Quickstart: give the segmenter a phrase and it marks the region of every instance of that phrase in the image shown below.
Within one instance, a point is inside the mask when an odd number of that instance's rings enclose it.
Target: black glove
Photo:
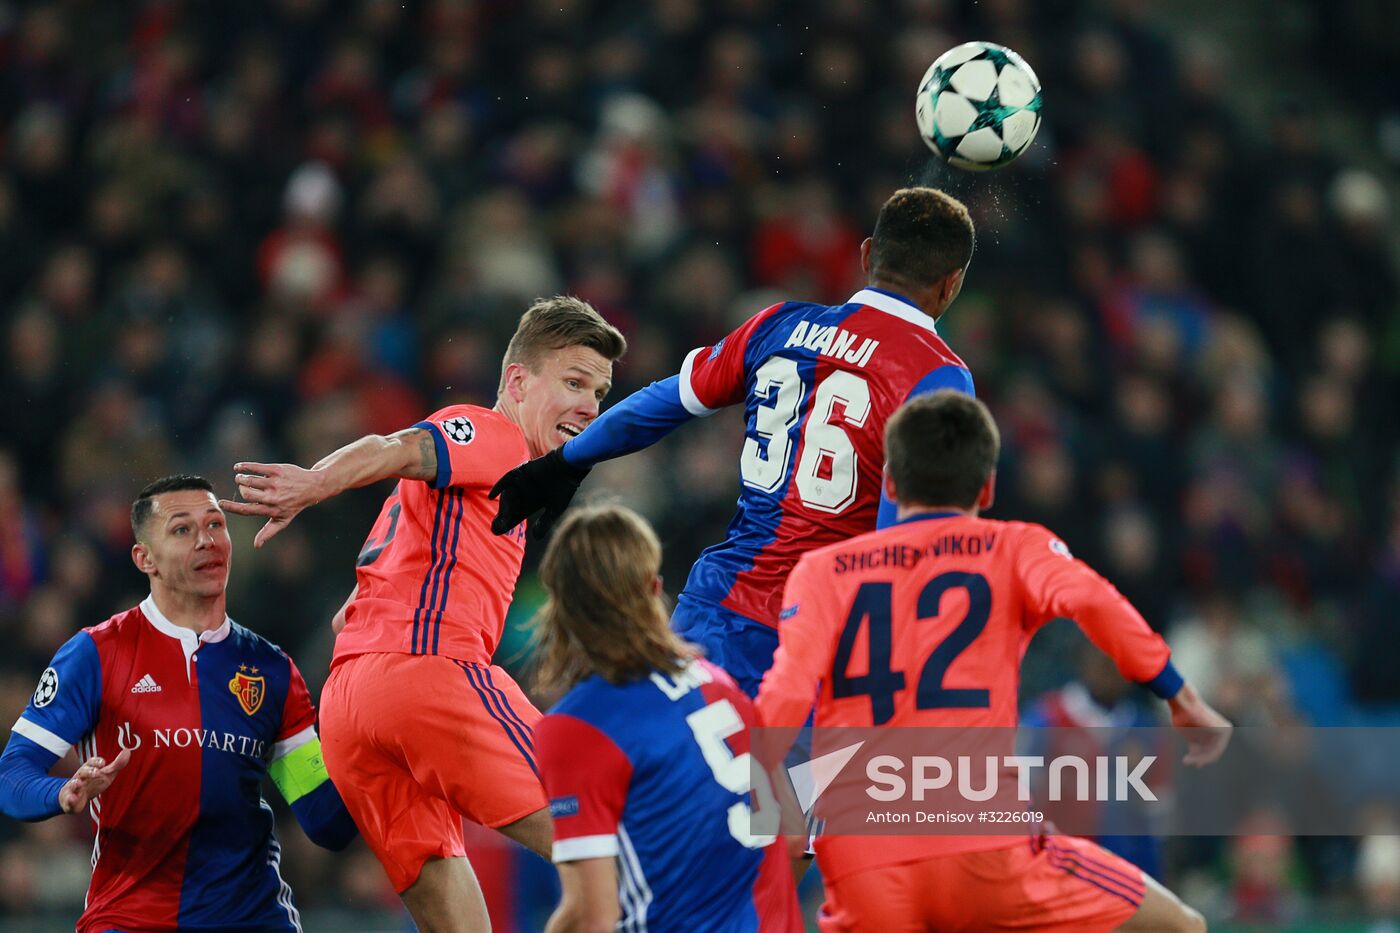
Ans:
[[[492,531],[499,535],[508,533],[526,519],[543,509],[543,514],[531,523],[530,532],[542,539],[567,508],[590,468],[574,466],[564,458],[561,449],[557,448],[548,454],[520,465],[500,478],[490,490],[489,497],[500,500],[498,513],[492,523]]]

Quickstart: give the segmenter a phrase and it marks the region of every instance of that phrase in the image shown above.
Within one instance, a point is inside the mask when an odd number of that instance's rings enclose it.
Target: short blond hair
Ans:
[[[503,359],[498,394],[504,391],[507,368],[514,363],[522,364],[533,372],[537,372],[540,359],[546,352],[572,346],[581,346],[594,350],[611,362],[625,355],[627,347],[626,339],[618,329],[609,323],[587,302],[571,296],[560,295],[536,300],[524,313],[508,345]]]

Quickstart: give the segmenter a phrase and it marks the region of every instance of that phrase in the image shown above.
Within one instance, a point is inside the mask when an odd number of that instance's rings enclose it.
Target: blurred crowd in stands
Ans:
[[[969,203],[980,239],[964,291],[940,327],[998,416],[1005,445],[995,517],[1043,521],[1107,575],[1173,643],[1181,670],[1238,723],[1355,724],[1400,721],[1400,417],[1400,322],[1392,208],[1382,181],[1323,148],[1319,113],[1285,99],[1251,122],[1232,105],[1229,50],[1162,29],[1148,0],[237,0],[0,2],[0,643],[0,702],[16,716],[52,652],[74,632],[140,600],[145,579],[130,565],[127,510],[137,488],[162,473],[200,471],[228,495],[237,459],[311,461],[363,432],[394,432],[450,400],[492,404],[504,342],[532,298],[565,291],[586,298],[630,337],[614,397],[675,372],[684,355],[781,297],[841,303],[861,285],[857,250],[885,197],[910,182],[945,187]],[[384,492],[372,488],[307,513],[261,553],[251,550],[252,521],[236,520],[231,615],[284,645],[318,691],[330,652],[329,618],[353,584],[352,564]],[[1393,835],[1323,846],[1262,834],[1179,859],[1172,871],[1217,896],[1216,915],[1279,920],[1337,906],[1383,919],[1400,907],[1400,845]],[[988,176],[957,173],[932,160],[915,133],[912,92],[930,60],[971,37],[1002,41],[1031,61],[1045,88],[1045,121],[1035,146],[1011,169]],[[587,488],[642,508],[663,534],[673,594],[700,548],[721,538],[736,494],[740,419],[721,413],[651,451],[597,469]],[[0,826],[0,913],[75,912],[87,879],[86,820]],[[364,847],[341,859],[314,850],[289,828],[287,872],[303,906],[395,904]],[[1041,652],[1026,689],[1051,690],[1074,672],[1073,654]],[[1366,831],[1396,833],[1394,799]],[[520,664],[526,640],[517,623],[505,653]],[[539,598],[527,575],[515,623]]]

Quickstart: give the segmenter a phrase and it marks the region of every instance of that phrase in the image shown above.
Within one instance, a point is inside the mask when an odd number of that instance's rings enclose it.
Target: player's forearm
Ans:
[[[546,928],[546,933],[608,933],[614,929],[621,915],[615,860],[611,857],[599,857],[559,863],[562,892],[561,900]]]
[[[1203,706],[1204,702],[1191,684],[1183,681],[1175,694],[1166,700],[1169,709],[1175,714],[1186,712],[1194,712]]]
[[[819,670],[810,659],[783,657],[785,646],[780,646],[774,664],[764,676],[755,703],[761,726],[768,727],[754,749],[764,767],[773,769],[782,761],[797,736],[797,730],[804,726],[815,702],[820,679]]]
[[[580,897],[570,897],[567,893],[548,921],[545,933],[612,933],[621,914],[614,891],[611,905],[605,900],[595,900],[590,904]]]
[[[55,760],[55,755],[30,743],[24,743],[12,736],[0,758],[0,812],[13,819],[24,821],[38,821],[63,813],[58,794],[66,782],[64,778],[50,777],[47,772]]]
[[[575,910],[566,908],[562,904],[550,918],[545,933],[611,933],[615,928],[616,920],[590,918]]]
[[[435,445],[428,431],[418,428],[411,428],[389,436],[367,435],[331,453],[313,466],[312,471],[318,475],[323,499],[388,478],[398,478],[432,481],[437,475],[437,459]]]
[[[290,804],[293,813],[309,839],[318,846],[338,852],[348,846],[358,834],[358,830],[337,790],[330,781],[326,780],[310,792],[300,797]]]
[[[1171,699],[1181,688],[1182,680],[1171,661],[1169,646],[1155,633],[1132,605],[1105,581],[1102,594],[1080,601],[1069,614],[1091,640],[1114,661],[1121,674],[1127,679],[1145,686],[1163,699]]]
[[[562,449],[563,457],[573,466],[588,467],[605,460],[613,459],[651,446],[694,417],[682,403],[679,387],[679,377],[674,376],[641,389],[609,408],[577,437],[567,442]]]
[[[756,703],[761,725],[768,727],[799,727],[804,724],[814,704],[817,684],[815,679],[811,680],[811,690],[804,689],[805,685],[796,687],[789,683],[776,683],[771,670],[762,682]]]

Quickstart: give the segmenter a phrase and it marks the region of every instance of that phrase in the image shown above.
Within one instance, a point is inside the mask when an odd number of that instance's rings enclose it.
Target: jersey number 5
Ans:
[[[735,756],[726,740],[744,729],[744,724],[736,708],[728,699],[720,699],[688,715],[687,721],[716,781],[727,790],[747,799],[752,789],[761,811],[777,813],[777,804],[769,780],[762,770],[753,768],[751,752]],[[739,801],[730,806],[727,814],[729,832],[734,839],[747,848],[754,849],[769,845],[776,839],[775,835],[751,834],[751,808],[747,802]]]
[[[802,439],[801,455],[794,478],[802,503],[815,510],[836,514],[846,510],[856,499],[858,454],[846,428],[863,428],[871,409],[868,383],[863,377],[837,369],[818,384]],[[776,355],[762,364],[755,373],[755,395],[761,402],[755,407],[753,434],[745,439],[740,462],[741,478],[747,486],[765,492],[776,492],[783,484],[792,454],[792,430],[799,422],[807,388],[794,360]],[[832,423],[838,404],[843,407],[839,423]]]
[[[894,697],[907,686],[904,672],[892,670],[892,584],[887,582],[866,582],[859,587],[833,660],[832,690],[835,698],[868,695],[871,701],[873,724],[879,726],[889,721],[895,713]],[[950,665],[983,632],[991,611],[991,592],[985,576],[963,572],[946,572],[932,579],[920,593],[916,603],[919,622],[938,618],[944,594],[953,589],[964,589],[968,598],[967,613],[949,635],[930,653],[919,676],[916,701],[917,709],[986,708],[991,700],[986,688],[945,688],[943,680]],[[868,621],[868,673],[855,676],[848,676],[851,657],[861,628]]]

